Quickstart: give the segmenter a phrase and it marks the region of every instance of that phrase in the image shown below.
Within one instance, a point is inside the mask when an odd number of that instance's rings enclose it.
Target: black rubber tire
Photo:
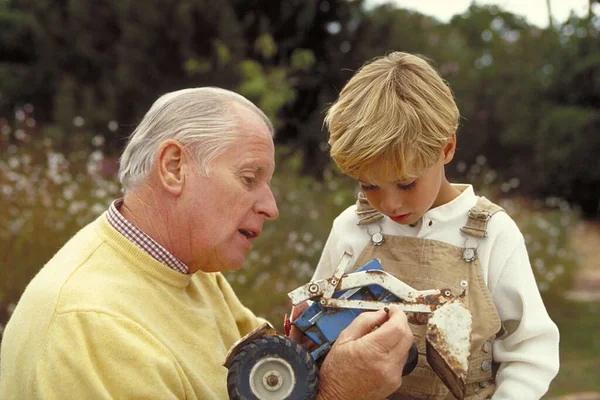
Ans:
[[[417,365],[418,361],[418,351],[417,346],[413,343],[409,351],[409,352],[406,363],[403,370],[402,376],[406,376],[413,372],[413,371]]]
[[[237,400],[255,400],[259,398],[254,395],[250,386],[250,374],[254,366],[263,359],[274,357],[281,358],[291,366],[296,379],[296,383],[290,394],[286,399],[291,400],[312,400],[317,398],[319,384],[318,369],[310,353],[291,339],[278,335],[272,335],[257,339],[244,346],[233,359],[229,368],[227,380],[227,387],[230,399]]]

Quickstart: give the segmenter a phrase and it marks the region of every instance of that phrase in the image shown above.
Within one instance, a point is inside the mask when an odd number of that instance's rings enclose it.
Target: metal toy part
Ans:
[[[332,277],[308,283],[292,291],[288,295],[295,306],[308,301],[310,305],[291,323],[316,345],[309,351],[301,347],[269,326],[262,326],[237,342],[230,351],[224,365],[229,368],[228,388],[231,399],[307,399],[316,398],[318,391],[318,368],[341,332],[362,312],[383,309],[387,312],[392,305],[414,316],[411,321],[427,325],[426,344],[426,357],[429,364],[457,399],[462,399],[465,395],[471,337],[472,321],[470,313],[461,300],[461,295],[444,288],[418,291],[385,271],[378,259],[373,259],[355,272],[345,273],[352,261],[352,254],[345,252]],[[409,374],[415,368],[418,358],[417,348],[413,345],[403,375]],[[273,340],[263,341],[271,336],[276,336],[283,350],[279,351]]]

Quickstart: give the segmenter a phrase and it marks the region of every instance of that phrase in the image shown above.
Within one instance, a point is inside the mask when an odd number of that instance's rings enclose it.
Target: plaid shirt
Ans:
[[[119,232],[129,240],[146,252],[155,259],[175,270],[182,273],[186,274],[190,271],[187,266],[145,233],[140,230],[123,217],[119,210],[123,204],[123,197],[114,201],[110,206],[106,215],[109,223]]]

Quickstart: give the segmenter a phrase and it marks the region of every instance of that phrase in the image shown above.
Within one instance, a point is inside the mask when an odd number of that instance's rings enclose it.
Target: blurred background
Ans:
[[[260,106],[275,122],[278,168],[272,183],[282,216],[268,225],[241,271],[226,275],[247,306],[279,327],[289,307],[286,293],[310,279],[335,216],[355,201],[356,184],[342,177],[329,160],[323,123],[324,111],[356,69],[369,59],[397,49],[427,56],[453,88],[462,115],[457,156],[447,172],[454,181],[473,183],[478,191],[504,206],[525,234],[534,271],[550,313],[561,329],[561,371],[547,398],[600,399],[600,334],[600,263],[596,251],[600,244],[600,7],[598,0],[520,0],[509,1],[427,0],[394,2],[335,0],[155,0],[0,0],[0,335],[26,285],[39,269],[76,231],[102,213],[121,192],[116,177],[118,158],[126,139],[154,100],[165,92],[188,87],[211,85],[237,90]]]

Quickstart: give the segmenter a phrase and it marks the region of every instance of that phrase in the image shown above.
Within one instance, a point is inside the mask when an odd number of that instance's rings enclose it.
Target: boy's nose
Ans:
[[[396,216],[402,214],[403,201],[401,197],[397,194],[393,193],[388,194],[384,195],[380,203],[380,207],[385,214],[389,216]]]

